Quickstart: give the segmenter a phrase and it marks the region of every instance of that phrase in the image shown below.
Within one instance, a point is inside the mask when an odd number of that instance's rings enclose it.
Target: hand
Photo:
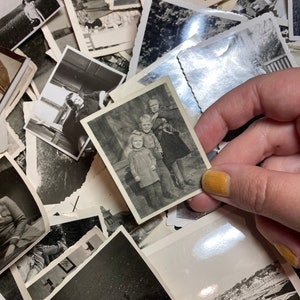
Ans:
[[[13,244],[10,244],[8,247],[8,248],[4,256],[4,260],[8,260],[14,252],[15,251],[15,247],[17,247]]]
[[[257,228],[266,239],[273,244],[282,255],[296,268],[300,268],[300,144],[300,68],[290,69],[256,77],[251,79],[228,93],[204,112],[195,127],[197,135],[207,153],[217,146],[222,140],[228,131],[238,128],[254,117],[261,114],[265,116],[255,121],[240,135],[228,143],[225,147],[212,161],[212,169],[205,172],[202,178],[202,188],[204,192],[194,197],[189,203],[194,210],[201,211],[210,211],[215,209],[223,202],[255,214]]]

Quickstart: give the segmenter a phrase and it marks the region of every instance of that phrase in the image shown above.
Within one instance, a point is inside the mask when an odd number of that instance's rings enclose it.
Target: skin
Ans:
[[[197,135],[204,149],[207,153],[219,144],[228,131],[238,128],[254,117],[262,114],[266,116],[256,121],[245,131],[229,143],[212,162],[212,170],[222,171],[228,174],[230,178],[229,195],[224,197],[203,193],[197,195],[189,202],[191,207],[197,211],[212,211],[220,205],[220,201],[255,214],[257,228],[267,240],[273,244],[282,244],[289,248],[298,258],[297,268],[299,268],[300,248],[300,139],[300,67],[259,76],[249,80],[240,86],[227,93],[203,113],[195,127]]]

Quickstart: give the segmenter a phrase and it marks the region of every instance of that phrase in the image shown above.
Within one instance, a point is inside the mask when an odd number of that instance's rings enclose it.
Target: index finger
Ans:
[[[205,111],[201,116],[195,126],[196,133],[206,153],[210,151],[219,144],[229,130],[237,129],[246,123],[254,117],[263,114],[275,120],[284,122],[296,119],[300,114],[300,68],[292,68],[288,69],[254,77],[227,93]]]

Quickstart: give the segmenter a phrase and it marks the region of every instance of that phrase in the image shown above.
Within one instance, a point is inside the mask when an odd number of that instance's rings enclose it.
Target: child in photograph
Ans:
[[[31,23],[34,27],[40,25],[45,19],[43,15],[41,13],[37,8],[34,0],[23,0],[24,10],[24,12],[27,17]]]
[[[173,172],[176,186],[181,189],[184,189],[185,184],[189,185],[193,185],[194,183],[192,179],[188,178],[187,174],[186,174],[182,159],[187,156],[191,152],[187,146],[181,138],[178,131],[169,123],[174,117],[174,112],[166,110],[160,108],[160,104],[157,98],[153,98],[148,101],[149,107],[152,113],[153,131],[160,143],[164,154],[163,159],[165,163],[169,170]]]
[[[171,192],[174,187],[170,172],[163,161],[163,151],[159,141],[155,135],[152,130],[152,120],[151,115],[145,114],[140,117],[140,125],[139,123],[141,129],[144,134],[144,146],[152,151],[152,153],[156,160],[157,172],[160,178],[163,195],[167,198],[172,198],[176,196]]]
[[[163,195],[161,187],[160,179],[156,170],[156,160],[151,151],[144,147],[144,134],[141,132],[136,130],[132,132],[129,138],[129,145],[132,149],[128,156],[130,170],[136,182],[138,182],[140,187],[145,190],[147,195],[146,200],[149,206],[154,209],[158,209],[162,207]]]

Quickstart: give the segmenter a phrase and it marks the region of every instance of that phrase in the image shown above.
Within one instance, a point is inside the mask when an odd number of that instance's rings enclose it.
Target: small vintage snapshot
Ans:
[[[288,25],[289,39],[292,41],[299,41],[300,39],[300,2],[296,0],[288,0]]]
[[[10,266],[19,258],[27,252],[40,240],[46,235],[49,230],[49,223],[40,200],[25,175],[11,157],[7,155],[3,155],[0,159],[0,185],[1,189],[0,202],[0,215],[1,219],[0,226],[0,274]]]
[[[0,22],[0,46],[13,50],[17,48],[21,43],[36,31],[63,6],[62,1],[58,0],[15,0],[5,1],[1,1]]]
[[[87,292],[90,299],[168,299],[172,299],[170,294],[162,279],[149,263],[141,251],[136,245],[125,229],[121,226],[118,230],[99,247],[90,257],[62,282],[63,283],[52,292],[52,299],[67,299],[72,293],[72,299],[77,300],[86,298]]]
[[[57,64],[44,88],[28,122],[24,127],[35,135],[76,160],[79,160],[83,152],[93,151],[93,146],[80,122],[81,119],[97,111],[106,106],[109,102],[108,92],[112,90],[125,80],[125,74],[115,70],[108,66],[84,55],[79,51],[68,46],[64,52],[59,63]]]
[[[25,72],[30,61],[30,59],[24,56],[14,53],[14,52],[0,46],[0,113],[2,112],[5,106],[11,98],[17,86]]]
[[[137,8],[141,7],[141,4],[140,0],[106,0],[106,1],[109,5],[109,9],[112,10],[119,10],[126,9]]]
[[[94,114],[82,120],[83,125],[115,181],[130,209],[139,224],[200,192],[199,180],[204,171],[209,167],[209,163],[193,129],[189,124],[175,90],[169,78],[165,77],[132,95],[128,99],[112,104],[104,110]]]
[[[291,266],[287,269],[282,267],[275,253],[268,243],[262,239],[256,228],[253,217],[249,214],[230,206],[224,206],[191,224],[178,230],[173,234],[144,249],[144,253],[148,259],[149,263],[155,268],[164,279],[174,299],[184,299],[188,289],[190,299],[208,299],[212,300],[223,299],[237,300],[244,299],[293,299],[297,299],[297,287],[290,278],[298,277]],[[191,278],[191,273],[193,278],[197,278],[197,285]]]
[[[87,1],[69,0],[65,0],[65,5],[75,34],[80,50],[93,57],[97,57],[131,49],[133,46],[141,14],[139,9],[130,9],[114,11],[109,8],[109,1],[105,0],[91,0]]]
[[[101,227],[100,220],[96,209],[94,209],[94,215],[90,213],[90,217],[81,218],[78,212],[78,220],[66,220],[69,218],[65,218],[64,222],[56,224],[51,224],[49,233],[27,253],[19,260],[15,264],[21,277],[23,282],[26,283],[34,280],[35,277],[53,261],[62,255],[68,249],[74,245],[79,240],[90,230],[96,226],[101,231]]]
[[[45,298],[50,297],[53,290],[63,284],[64,280],[69,276],[93,254],[103,243],[106,239],[100,229],[96,226],[89,230],[75,243],[69,248],[64,251],[64,253],[57,257],[31,280],[26,283],[27,290],[30,295],[31,299],[47,299]]]
[[[143,8],[141,20],[133,49],[133,53],[128,74],[128,79],[138,73],[146,67],[153,63],[159,58],[170,51],[184,41],[197,34],[201,40],[206,39],[239,24],[243,21],[247,20],[245,17],[227,12],[227,13],[206,8],[205,3],[202,8],[194,5],[189,1],[182,1],[162,0],[156,1],[148,0]]]
[[[270,12],[256,18],[252,19],[198,44],[182,51],[177,56],[184,74],[195,96],[202,111],[204,111],[213,103],[227,92],[251,78],[260,75],[297,66],[281,34],[279,26],[274,16]]]

